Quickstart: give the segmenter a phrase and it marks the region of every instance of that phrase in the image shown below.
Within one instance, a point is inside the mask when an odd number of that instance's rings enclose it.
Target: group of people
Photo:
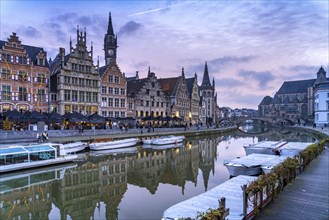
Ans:
[[[40,142],[44,142],[48,140],[48,133],[47,132],[43,132],[41,133],[37,133],[37,138],[39,141]]]

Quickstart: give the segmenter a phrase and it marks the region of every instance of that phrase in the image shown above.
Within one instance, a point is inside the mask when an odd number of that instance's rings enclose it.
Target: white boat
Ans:
[[[250,155],[232,160],[228,162],[224,162],[224,164],[227,168],[230,174],[230,176],[247,175],[251,175],[251,176],[260,174],[262,171],[261,165],[268,161],[272,160],[275,158],[280,157],[275,155],[257,154],[250,154]]]
[[[162,145],[157,145],[147,144],[143,144],[143,146],[141,147],[148,149],[159,150],[163,150],[173,148],[180,148],[184,146],[185,145],[181,142],[179,143],[170,144]]]
[[[313,143],[301,142],[289,142],[289,143],[280,149],[280,155],[285,156],[295,156],[299,155],[300,152],[304,150]]]
[[[279,156],[271,160],[265,162],[261,164],[261,168],[264,173],[266,174],[272,171],[273,169],[274,168],[284,162],[288,157],[286,156]]]
[[[184,141],[185,137],[186,136],[177,136],[172,135],[168,136],[164,136],[157,138],[155,138],[147,140],[143,140],[143,144],[161,145],[174,144],[176,144]]]
[[[112,141],[97,143],[93,143],[89,144],[90,150],[106,150],[120,148],[126,147],[130,147],[136,145],[138,140],[137,138],[127,138],[129,139],[124,139]]]
[[[86,143],[84,143],[80,141],[78,142],[76,142],[64,144],[61,145],[61,150],[62,150],[64,154],[69,154],[76,153],[82,151],[86,148]]]
[[[279,149],[288,143],[289,142],[281,141],[264,141],[257,143],[243,146],[247,155],[249,155],[253,153],[264,154],[278,155],[279,153]]]
[[[0,148],[0,173],[15,171],[26,169],[35,168],[45,166],[70,162],[71,162],[79,157],[76,155],[68,155],[60,156],[56,147],[51,146],[50,144],[44,143],[44,144],[28,146],[12,146]]]

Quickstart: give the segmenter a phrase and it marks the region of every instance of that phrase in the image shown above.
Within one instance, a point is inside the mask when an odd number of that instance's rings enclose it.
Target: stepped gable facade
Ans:
[[[75,48],[72,47],[72,42],[70,39],[70,46],[69,53],[65,54],[65,48],[59,48],[59,53],[50,65],[51,73],[51,97],[50,110],[55,111],[62,115],[69,112],[79,112],[83,114],[91,114],[96,113],[100,114],[100,84],[101,86],[98,67],[93,64],[93,46],[91,42],[91,51],[87,51],[86,40],[86,30],[79,32],[79,27],[77,27],[77,43]]]
[[[108,28],[104,38],[105,64],[106,65],[99,68],[99,72],[101,80],[101,115],[105,117],[127,117],[127,83],[124,75],[121,71],[117,63],[117,36],[114,34],[113,29],[111,14],[109,14]]]
[[[48,111],[48,91],[49,65],[47,59],[47,54],[42,47],[38,47],[27,45],[23,45],[16,34],[17,33],[12,33],[6,41],[0,41],[0,112],[17,109],[19,111],[30,111],[35,110],[44,112]]]
[[[187,78],[186,81],[189,94],[190,104],[189,119],[190,123],[195,124],[197,124],[199,120],[199,102],[200,104],[199,88],[197,78],[197,74],[195,73],[194,77],[190,78]]]
[[[128,117],[134,117],[141,118],[149,116],[155,117],[162,116],[164,117],[170,115],[170,107],[169,103],[170,103],[168,98],[164,92],[161,86],[160,81],[156,76],[154,72],[151,72],[150,67],[149,68],[147,78],[139,79],[139,76],[137,75],[136,79],[131,79],[127,81],[127,89],[128,109],[127,113]]]
[[[312,79],[293,81],[287,81],[282,84],[280,88],[276,93],[271,101],[269,103],[269,98],[265,97],[259,105],[258,108],[260,116],[271,117],[279,117],[288,118],[297,123],[302,121],[300,120],[306,121],[314,121],[314,93],[315,83],[318,79],[321,74],[317,74],[317,79]],[[324,71],[322,67],[321,67],[317,73]]]
[[[211,84],[209,76],[208,67],[207,63],[206,61],[205,65],[202,83],[199,87],[200,102],[199,117],[199,123],[202,123],[207,125],[211,125],[215,123],[216,123],[216,115],[217,98],[217,94],[215,91],[215,82],[213,78],[213,84]]]
[[[186,122],[190,120],[189,118],[190,108],[190,97],[186,81],[184,70],[184,68],[182,68],[181,76],[172,78],[169,78],[159,79],[159,82],[163,91],[165,95],[170,101],[170,112],[171,116],[174,116],[182,118]]]

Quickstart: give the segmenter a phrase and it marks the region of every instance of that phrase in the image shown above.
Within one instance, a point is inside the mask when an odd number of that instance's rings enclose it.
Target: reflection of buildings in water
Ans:
[[[2,175],[0,181],[0,195],[1,199],[0,204],[0,219],[48,219],[48,216],[51,210],[52,203],[51,192],[51,183],[62,178],[65,172],[64,166],[62,168],[42,170],[36,170],[28,172],[20,172],[13,175]]]
[[[220,137],[209,137],[211,138],[206,138],[199,141],[199,147],[200,163],[199,165],[202,172],[204,183],[204,187],[206,192],[207,190],[210,173],[212,170],[213,176],[215,171],[214,167],[215,163],[215,159],[217,159],[217,147],[220,141]]]
[[[124,195],[127,190],[127,180],[128,166],[131,161],[134,157],[124,156],[116,156],[114,157],[112,156],[107,158],[107,160],[101,161],[99,165],[101,169],[101,182],[102,186],[101,199],[106,205],[106,219],[118,219],[118,210],[117,208],[121,201]]]
[[[160,183],[168,183],[173,185],[177,185],[182,187],[183,194],[186,181],[191,181],[196,183],[198,166],[198,160],[193,161],[190,159],[198,157],[197,150],[194,144],[188,145],[184,147],[161,150],[157,150],[143,149],[138,155],[129,169],[128,176],[128,182],[132,184],[147,188],[151,194],[155,193]]]
[[[66,219],[68,214],[72,219],[89,219],[93,218],[96,205],[100,199],[101,188],[100,179],[101,179],[99,165],[88,162],[74,169],[70,169],[69,172],[66,172],[64,178],[56,183],[52,187],[52,195],[54,199],[54,204],[60,209],[61,219]]]

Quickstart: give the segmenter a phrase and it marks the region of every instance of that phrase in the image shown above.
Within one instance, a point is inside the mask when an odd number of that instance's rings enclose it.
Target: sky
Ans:
[[[146,78],[149,66],[158,78],[163,78],[179,76],[183,66],[186,78],[193,77],[196,72],[201,85],[205,63],[207,60],[210,80],[215,80],[218,105],[234,108],[256,108],[266,94],[273,97],[284,81],[298,80],[315,78],[318,70],[322,65],[328,73],[329,59],[329,17],[329,0],[222,0],[200,1],[185,0],[149,1],[110,0],[106,1],[71,0],[63,1],[53,0],[41,1],[13,0],[0,0],[0,40],[6,40],[15,31],[23,44],[42,47],[47,51],[48,57],[54,58],[59,53],[59,47],[64,47],[68,52],[70,37],[75,46],[77,24],[82,30],[86,27],[88,51],[93,41],[95,65],[99,56],[101,66],[105,64],[103,45],[104,36],[107,30],[108,17],[111,12],[114,31],[118,38],[118,50],[117,63],[126,76],[134,76],[137,70],[140,78]]]

